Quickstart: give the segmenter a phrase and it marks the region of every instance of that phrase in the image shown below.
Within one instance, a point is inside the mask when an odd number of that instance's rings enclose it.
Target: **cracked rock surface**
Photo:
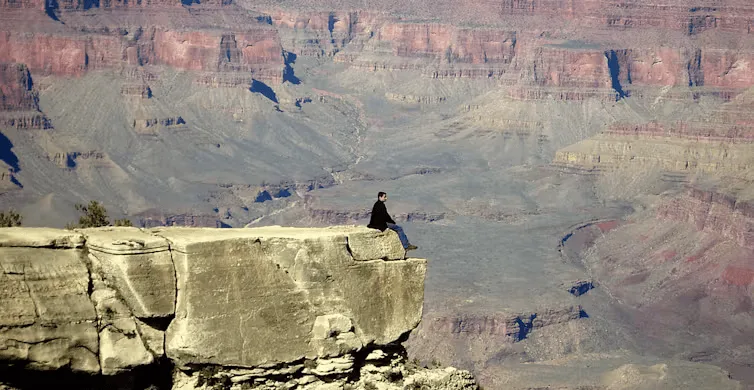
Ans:
[[[91,374],[116,375],[168,358],[191,379],[200,367],[222,367],[238,371],[235,382],[257,380],[268,374],[279,377],[303,374],[302,383],[335,376],[344,379],[362,364],[364,351],[383,345],[394,345],[419,324],[422,312],[426,260],[407,259],[394,232],[379,233],[371,229],[345,226],[320,229],[270,227],[235,229],[161,228],[149,230],[119,227],[75,230],[4,228],[0,230],[0,359],[30,369],[68,369]],[[181,385],[180,375],[175,375],[175,386]]]
[[[62,230],[57,236],[52,229],[0,229],[0,267],[3,271],[0,280],[0,360],[13,362],[20,361],[27,362],[31,368],[54,369],[67,366],[74,370],[89,372],[99,372],[98,353],[98,338],[95,309],[89,296],[90,281],[83,250],[83,237]]]

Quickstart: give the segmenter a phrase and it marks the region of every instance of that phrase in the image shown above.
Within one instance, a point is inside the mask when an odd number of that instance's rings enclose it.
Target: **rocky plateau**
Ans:
[[[329,228],[325,229],[263,228],[233,230],[164,228],[147,231],[134,228],[106,228],[71,231],[40,228],[7,228],[0,232],[3,274],[1,355],[5,385],[22,388],[45,388],[53,386],[136,388],[170,383],[173,389],[203,388],[207,389],[344,388],[402,388],[409,386],[456,389],[477,389],[471,374],[451,368],[431,369],[410,366],[400,342],[421,318],[426,260],[407,258],[395,234],[376,233],[366,228]],[[59,372],[65,368],[74,376],[66,377]],[[35,375],[22,369],[39,370]],[[152,377],[142,374],[151,369]]]

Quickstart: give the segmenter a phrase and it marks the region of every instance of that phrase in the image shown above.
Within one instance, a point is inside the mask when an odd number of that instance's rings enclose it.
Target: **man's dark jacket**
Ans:
[[[383,231],[387,229],[387,223],[395,224],[395,223],[388,213],[385,205],[383,201],[378,200],[374,205],[372,210],[370,222],[367,226],[370,228],[377,229]]]

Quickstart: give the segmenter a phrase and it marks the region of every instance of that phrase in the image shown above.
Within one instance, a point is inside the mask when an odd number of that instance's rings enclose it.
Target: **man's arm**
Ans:
[[[387,210],[386,206],[383,203],[383,207],[385,218],[386,216],[386,221],[393,224],[397,224],[396,223],[391,217]]]

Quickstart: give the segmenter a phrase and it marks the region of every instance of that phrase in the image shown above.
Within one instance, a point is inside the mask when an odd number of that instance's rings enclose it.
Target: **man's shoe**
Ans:
[[[413,250],[419,249],[418,248],[418,247],[412,244],[410,244],[406,249],[406,251]]]

